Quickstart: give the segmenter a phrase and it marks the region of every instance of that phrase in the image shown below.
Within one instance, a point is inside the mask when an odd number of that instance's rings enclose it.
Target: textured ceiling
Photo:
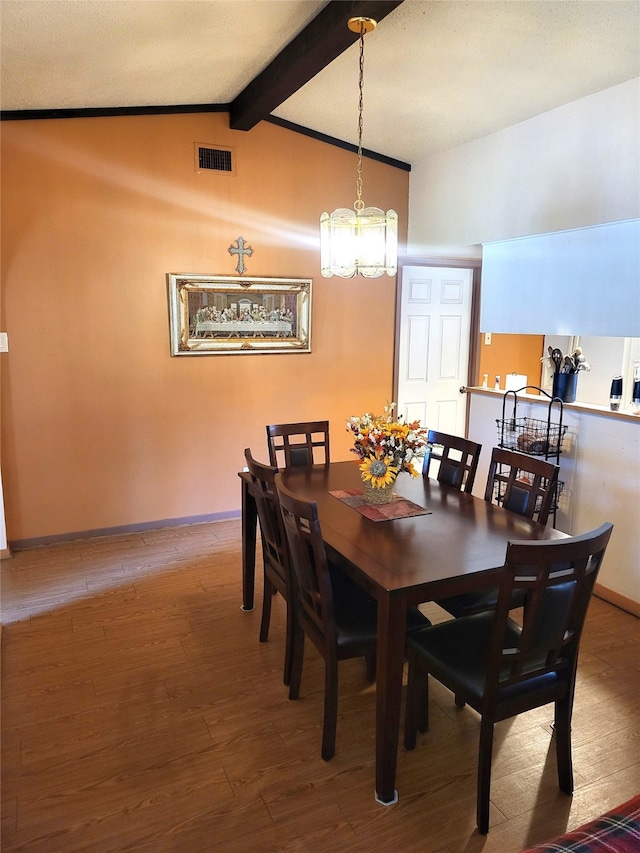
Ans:
[[[640,75],[640,2],[636,0],[500,0],[435,0],[404,0],[365,40],[364,147],[409,163],[490,133]],[[4,0],[0,3],[1,105],[3,111],[157,106],[230,103],[325,6],[324,0],[237,0],[230,2],[147,0],[132,3],[127,0]],[[358,48],[354,44],[272,112],[275,116],[352,143],[357,140]]]

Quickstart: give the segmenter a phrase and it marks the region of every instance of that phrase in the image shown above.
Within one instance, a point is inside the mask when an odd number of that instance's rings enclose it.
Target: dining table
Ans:
[[[379,510],[356,506],[363,487],[357,465],[349,461],[302,467],[292,467],[281,470],[283,485],[302,498],[315,501],[328,557],[377,600],[376,739],[375,799],[385,806],[398,801],[395,783],[406,638],[405,630],[407,607],[496,585],[503,570],[507,542],[519,540],[551,540],[567,537],[561,532],[520,516],[501,507],[421,475],[399,474],[395,486],[396,504],[390,516]],[[253,607],[256,518],[250,479],[241,471],[243,495],[243,610]]]

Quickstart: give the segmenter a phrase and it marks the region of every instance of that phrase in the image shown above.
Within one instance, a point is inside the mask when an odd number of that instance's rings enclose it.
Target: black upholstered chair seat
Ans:
[[[334,614],[336,623],[337,641],[339,647],[369,643],[375,645],[377,634],[377,601],[356,584],[339,568],[331,565],[329,569],[333,593]],[[431,621],[416,607],[409,607],[407,614],[407,633],[431,626]]]
[[[376,645],[377,605],[376,600],[359,587],[342,571],[338,567],[330,566],[330,571],[337,641],[339,647],[367,644]]]
[[[408,638],[408,646],[419,651],[423,664],[433,676],[444,683],[456,694],[463,693],[470,704],[480,706],[486,683],[486,662],[495,614],[487,611],[413,632]],[[532,692],[549,687],[558,680],[554,672],[537,676],[527,681],[498,690],[498,701],[510,700],[519,694],[526,695]],[[517,648],[522,628],[509,618],[506,628],[504,646]],[[508,675],[508,667],[504,666],[504,676]]]

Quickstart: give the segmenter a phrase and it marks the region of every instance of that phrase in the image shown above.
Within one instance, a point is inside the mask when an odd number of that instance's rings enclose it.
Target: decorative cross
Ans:
[[[245,239],[241,236],[235,241],[237,247],[231,245],[228,250],[231,255],[238,255],[238,263],[235,270],[240,274],[245,273],[244,255],[251,256],[253,253],[253,249],[248,246],[245,247]]]

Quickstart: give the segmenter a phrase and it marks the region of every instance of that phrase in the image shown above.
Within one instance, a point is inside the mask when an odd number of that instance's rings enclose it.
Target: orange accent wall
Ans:
[[[355,197],[356,155],[264,122],[248,133],[229,130],[227,114],[205,114],[8,122],[2,123],[2,238],[0,324],[9,334],[9,353],[1,355],[1,457],[8,539],[14,541],[239,510],[244,447],[266,462],[266,423],[329,418],[333,460],[351,458],[345,424],[348,416],[383,406],[392,390],[395,279],[323,279],[319,273],[318,218],[322,211],[351,205]],[[236,260],[227,249],[240,235],[254,248],[244,275],[313,278],[311,354],[170,357],[166,273],[171,272],[235,275]],[[406,242],[409,173],[366,159],[364,166],[364,202],[399,211],[401,244]],[[237,176],[197,173],[194,166],[194,142],[235,148]]]
[[[480,364],[477,384],[482,386],[483,374],[488,373],[488,387],[493,390],[496,375],[500,375],[500,389],[505,390],[505,378],[508,373],[515,373],[527,375],[529,385],[540,386],[541,376],[541,358],[543,354],[544,342],[544,336],[528,335],[491,334],[491,344],[487,345],[484,341],[484,332],[480,336]],[[531,390],[527,393],[538,393]]]

